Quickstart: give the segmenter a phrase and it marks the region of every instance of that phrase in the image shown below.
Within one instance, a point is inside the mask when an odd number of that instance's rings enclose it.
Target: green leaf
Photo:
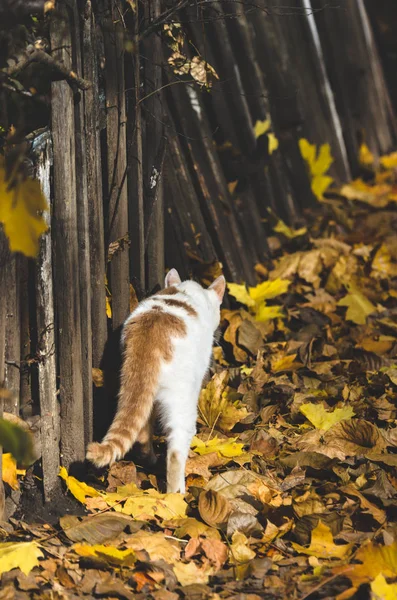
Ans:
[[[15,424],[0,418],[0,445],[8,452],[10,452],[19,465],[30,466],[36,459],[33,449],[33,443],[31,433]]]

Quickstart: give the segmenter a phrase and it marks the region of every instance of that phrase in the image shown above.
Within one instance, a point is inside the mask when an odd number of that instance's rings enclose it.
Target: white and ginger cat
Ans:
[[[167,445],[167,492],[185,492],[185,467],[191,441],[196,429],[197,408],[199,395],[203,380],[210,364],[214,334],[220,322],[220,309],[226,285],[225,278],[220,275],[207,290],[194,281],[182,282],[177,271],[173,268],[165,277],[165,289],[140,303],[125,321],[122,334],[123,360],[117,413],[102,443],[89,443],[87,457],[96,467],[103,467],[123,458],[136,441],[141,443],[146,454],[153,456],[152,438],[153,412],[154,406],[166,433]]]

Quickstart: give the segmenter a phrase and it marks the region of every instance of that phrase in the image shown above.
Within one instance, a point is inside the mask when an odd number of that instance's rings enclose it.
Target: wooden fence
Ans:
[[[108,334],[119,327],[129,312],[132,285],[139,298],[162,284],[165,268],[176,266],[184,277],[199,270],[202,263],[221,262],[228,280],[255,282],[254,264],[266,260],[267,244],[263,229],[268,207],[292,224],[300,222],[303,208],[312,202],[310,183],[297,143],[301,136],[318,145],[329,141],[335,161],[330,172],[337,182],[358,174],[358,149],[363,138],[375,156],[390,150],[396,142],[396,127],[364,0],[294,0],[288,9],[284,0],[199,2],[181,0],[170,3],[160,0],[131,3],[114,0],[58,1],[50,32],[51,54],[91,84],[84,92],[75,93],[66,81],[52,82],[51,121],[47,129],[34,139],[32,151],[36,172],[51,207],[49,232],[42,238],[39,259],[33,264],[20,255],[10,258],[4,269],[0,313],[5,334],[4,379],[14,398],[4,408],[31,421],[39,432],[45,499],[50,501],[57,489],[59,467],[82,459],[93,434],[93,397],[101,393],[92,386],[92,368],[99,368]],[[168,60],[171,54],[164,24],[181,23],[188,39],[187,56],[198,52],[217,72],[210,92],[192,81],[192,75],[177,75]],[[270,154],[266,136],[255,138],[254,123],[269,119],[280,147]],[[107,318],[105,276],[111,296],[112,318]]]

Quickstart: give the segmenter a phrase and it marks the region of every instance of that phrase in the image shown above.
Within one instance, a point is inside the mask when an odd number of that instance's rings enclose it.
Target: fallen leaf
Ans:
[[[194,584],[204,584],[208,583],[210,575],[213,575],[214,571],[213,567],[209,565],[206,565],[200,568],[195,562],[192,561],[188,563],[184,563],[180,562],[174,565],[173,569],[178,581],[182,586],[186,586]]]
[[[345,406],[341,408],[336,408],[332,411],[327,411],[323,404],[303,403],[305,404],[300,405],[299,409],[316,428],[321,430],[328,431],[332,426],[341,421],[350,419],[354,416],[354,412],[351,406]]]
[[[231,511],[231,507],[228,501],[224,496],[213,490],[202,491],[199,497],[198,508],[200,515],[204,522],[213,527],[221,528],[226,524],[228,517]]]
[[[371,589],[372,595],[371,600],[395,600],[397,597],[397,583],[388,584],[383,574],[379,573],[376,577],[371,583]]]
[[[134,550],[131,549],[121,550],[113,546],[80,544],[78,543],[72,546],[71,550],[80,556],[87,557],[93,557],[102,559],[112,565],[119,566],[131,566],[136,561]]]
[[[173,519],[172,523],[177,527],[174,532],[176,537],[181,538],[188,536],[191,538],[198,538],[199,536],[203,536],[216,539],[220,539],[220,535],[217,529],[211,527],[192,517],[189,517],[181,519]],[[170,526],[171,522],[166,524]]]
[[[39,565],[38,559],[44,557],[43,553],[38,543],[34,541],[30,542],[6,542],[0,543],[0,575],[13,569],[18,568],[27,576],[33,568]]]
[[[312,180],[311,185],[313,194],[320,200],[323,199],[323,195],[333,181],[333,179],[325,174],[328,170],[333,162],[329,144],[324,144],[321,146],[317,155],[316,145],[310,144],[306,139],[302,138],[299,141],[299,147],[302,156],[308,165]]]
[[[343,558],[351,552],[352,544],[336,545],[333,540],[331,529],[320,520],[319,520],[318,525],[312,530],[311,537],[311,542],[308,548],[302,546],[296,543],[292,542],[292,546],[297,552],[320,558],[328,559],[329,558]]]
[[[244,444],[236,441],[239,438],[229,438],[225,440],[220,440],[216,436],[210,440],[204,441],[195,436],[194,436],[191,443],[191,449],[198,454],[203,455],[215,452],[219,453],[219,455],[230,458],[232,457],[239,456],[243,453]]]
[[[177,541],[170,539],[166,539],[162,532],[144,532],[142,531],[129,536],[126,541],[126,546],[136,551],[144,550],[148,553],[151,560],[154,561],[163,559],[165,561],[171,564],[175,564],[180,558],[180,548]]]
[[[95,386],[96,387],[103,387],[104,383],[104,375],[102,370],[98,368],[92,368],[92,379]]]
[[[85,504],[86,497],[93,497],[100,496],[99,492],[92,487],[83,482],[78,481],[77,479],[72,476],[69,476],[65,467],[61,467],[60,470],[59,475],[66,483],[68,490],[74,495],[77,500],[83,504]]]
[[[374,581],[380,573],[384,576],[393,578],[397,577],[397,542],[387,546],[383,546],[369,542],[358,549],[355,555],[355,559],[361,562],[345,566],[335,567],[332,571],[336,574],[342,574],[350,579],[354,587],[358,587],[363,583]]]
[[[248,562],[253,559],[256,555],[254,551],[249,547],[248,543],[248,539],[241,531],[235,531],[232,536],[232,543],[230,547],[230,554],[231,552],[230,562],[234,564],[244,563]]]
[[[345,295],[337,304],[340,306],[344,306],[348,307],[346,314],[346,319],[358,324],[365,324],[367,316],[373,313],[377,308],[360,292],[356,288],[354,290]]]
[[[290,227],[283,221],[279,219],[275,227],[273,228],[275,232],[279,233],[283,235],[289,239],[293,239],[301,236],[307,233],[307,227],[303,227],[298,229],[294,229]]]
[[[66,535],[69,539],[75,542],[86,541],[91,544],[102,544],[108,540],[114,538],[128,526],[135,528],[141,527],[142,523],[135,521],[124,515],[113,513],[106,513],[80,518],[76,516],[68,515],[60,518],[60,524]]]
[[[362,419],[353,419],[349,421],[342,421],[331,428],[324,436],[324,441],[327,446],[336,448],[341,451],[347,456],[370,456],[372,453],[377,454],[386,449],[386,443],[380,431],[376,425]]]
[[[2,456],[2,478],[4,482],[8,484],[11,488],[15,490],[19,489],[19,484],[18,480],[17,475],[25,475],[27,470],[21,470],[17,469],[17,465],[16,460],[12,457],[11,453],[4,453]]]

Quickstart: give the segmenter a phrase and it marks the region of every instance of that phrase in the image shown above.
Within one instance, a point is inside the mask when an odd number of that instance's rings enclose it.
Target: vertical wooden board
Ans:
[[[102,170],[100,140],[98,72],[96,21],[92,9],[91,1],[87,0],[84,12],[83,35],[83,77],[92,84],[84,93],[85,128],[87,191],[90,251],[92,344],[92,359],[93,367],[98,368],[100,363],[107,337],[106,301],[105,288],[105,273],[104,220],[102,188]]]
[[[162,174],[156,164],[162,162],[159,152],[161,153],[161,139],[164,134],[162,93],[160,89],[162,85],[162,46],[161,37],[154,33],[143,43],[143,51],[145,58],[145,96],[149,96],[142,104],[142,108],[146,126],[144,142],[144,182],[145,204],[145,232],[146,258],[146,284],[149,291],[159,284],[163,284],[164,272],[164,211]],[[149,21],[157,18],[161,12],[161,0],[153,0],[145,5],[145,18]]]
[[[30,342],[30,320],[29,305],[31,292],[29,282],[29,268],[28,259],[21,255],[18,258],[19,265],[20,291],[20,384],[20,414],[25,418],[32,414],[32,406],[31,381],[30,373],[31,369],[27,361],[31,351]]]
[[[170,87],[169,109],[172,111],[177,131],[182,133],[180,140],[183,146],[185,159],[189,165],[190,172],[196,188],[199,194],[201,210],[218,256],[224,265],[227,276],[236,281],[248,280],[253,277],[253,262],[245,250],[227,188],[215,149],[213,145],[211,133],[203,106],[195,89],[180,85]]]
[[[107,227],[105,238],[110,244],[128,236],[127,160],[126,141],[126,117],[125,104],[123,26],[119,19],[122,9],[119,2],[106,2],[107,14],[101,23],[102,27],[105,52],[106,67],[104,72],[106,93],[106,129],[108,182],[107,199],[108,212]],[[110,281],[112,296],[112,324],[114,329],[123,323],[129,311],[129,258],[128,245],[124,245],[113,257],[110,266]]]
[[[5,366],[5,344],[6,322],[6,314],[7,310],[6,303],[6,298],[5,294],[0,294],[0,389],[4,386]],[[9,259],[8,243],[4,233],[0,228],[0,289],[4,291],[6,282],[5,277],[5,267]],[[2,448],[0,445],[0,520],[2,520],[5,506],[5,501],[4,488],[2,478]],[[0,419],[3,415],[4,399],[0,396]]]
[[[397,30],[397,4],[392,0],[379,0],[375,3],[371,0],[365,0],[365,6],[377,46],[382,64],[384,75],[395,113],[397,113],[397,79],[395,75],[397,71],[397,37],[395,33]]]
[[[54,204],[52,218],[52,223],[54,262],[53,267],[59,373],[59,391],[61,406],[62,435],[61,439],[62,463],[68,467],[73,461],[83,459],[85,447],[84,438],[84,405],[83,401],[81,325],[79,267],[79,246],[76,197],[75,122],[73,95],[69,85],[64,81],[52,83],[52,126],[54,173]],[[63,3],[56,7],[60,18],[51,20],[51,45],[53,49],[53,56],[71,69],[70,50],[72,43],[70,31],[70,17]]]
[[[86,445],[92,440],[93,430],[93,396],[92,373],[92,338],[90,252],[88,180],[87,179],[87,160],[88,150],[95,151],[92,147],[87,148],[85,120],[86,113],[85,104],[85,95],[80,93],[78,99],[75,103],[75,139],[76,147],[75,151],[76,163],[76,191],[79,262],[80,306],[82,361],[82,373],[84,416],[84,432]],[[80,16],[78,10],[76,1],[74,0],[71,25],[73,52],[72,68],[79,77],[83,77],[82,66],[82,53]]]
[[[18,257],[12,254],[4,269],[5,284],[3,289],[6,297],[6,322],[5,345],[5,386],[11,392],[11,397],[4,402],[4,410],[13,414],[18,414],[19,408],[20,380],[20,359],[21,355],[20,332],[20,305],[19,286]]]
[[[131,245],[130,250],[130,279],[135,289],[142,296],[146,287],[145,266],[145,257],[144,198],[143,179],[142,114],[140,101],[141,97],[141,55],[139,49],[139,33],[140,3],[137,1],[134,15],[133,28],[133,38],[134,52],[126,54],[125,63],[125,74],[127,91],[127,156],[128,170],[127,175],[129,227]]]
[[[391,149],[396,138],[396,126],[389,97],[380,66],[378,54],[374,44],[372,32],[362,0],[346,0],[343,10],[337,9],[334,1],[330,3],[319,0],[312,0],[312,5],[315,10],[315,18],[324,55],[327,71],[335,98],[337,109],[341,119],[346,147],[353,174],[358,174],[360,169],[358,159],[360,143],[364,138],[371,151],[376,155],[384,153]]]
[[[52,235],[50,230],[41,237],[39,256],[37,260],[35,281],[36,289],[36,323],[38,339],[38,380],[41,423],[41,439],[44,497],[46,502],[51,501],[59,488],[60,442],[60,410],[57,387],[55,326],[53,273],[52,250]],[[36,173],[51,211],[52,200],[51,193],[51,181],[52,151],[50,139],[43,141],[41,147],[37,149]],[[61,400],[65,401],[65,394],[61,392]],[[51,222],[50,212],[45,217]]]

